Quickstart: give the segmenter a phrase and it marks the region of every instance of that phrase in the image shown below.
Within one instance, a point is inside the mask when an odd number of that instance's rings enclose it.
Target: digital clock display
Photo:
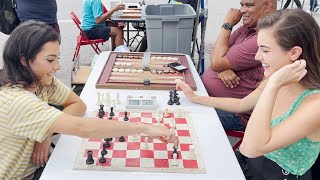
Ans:
[[[154,101],[152,100],[142,100],[142,105],[153,105]]]
[[[140,100],[129,100],[129,104],[132,105],[140,105]]]

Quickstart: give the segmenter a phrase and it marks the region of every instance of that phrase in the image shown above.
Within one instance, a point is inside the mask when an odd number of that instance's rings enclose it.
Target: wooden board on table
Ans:
[[[138,89],[161,90],[174,90],[178,79],[183,81],[190,85],[193,90],[197,89],[194,79],[189,66],[188,61],[185,55],[179,54],[152,53],[150,59],[149,65],[149,69],[145,69],[142,64],[143,53],[111,52],[105,65],[96,84],[97,88],[127,89]],[[189,68],[188,70],[181,72],[175,71],[166,65],[173,62],[177,62]],[[145,86],[144,82],[145,80],[149,80],[150,84]],[[142,71],[141,73],[137,73],[137,71]]]

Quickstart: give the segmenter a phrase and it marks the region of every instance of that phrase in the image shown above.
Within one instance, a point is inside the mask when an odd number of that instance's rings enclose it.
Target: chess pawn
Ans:
[[[166,118],[168,118],[170,116],[168,110],[168,108],[166,108],[163,116]]]
[[[180,107],[178,107],[176,112],[177,112],[175,116],[176,117],[182,117],[182,108]]]
[[[175,125],[174,124],[170,124],[170,130],[173,131],[175,130]]]
[[[189,145],[189,156],[190,158],[194,158],[195,156],[194,146],[193,145]]]
[[[157,124],[158,125],[160,125],[160,123],[162,119],[163,118],[158,117],[156,118]]]
[[[173,156],[173,160],[171,162],[172,167],[173,166],[177,166],[178,164],[177,157],[178,157],[176,153],[174,153]]]
[[[149,147],[148,146],[148,142],[149,138],[147,137],[145,137],[144,140],[143,149],[148,149]]]
[[[139,139],[137,134],[133,134],[135,135],[132,135],[132,140],[134,141],[138,141]]]

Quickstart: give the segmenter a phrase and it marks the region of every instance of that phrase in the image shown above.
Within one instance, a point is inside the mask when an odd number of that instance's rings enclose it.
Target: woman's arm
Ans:
[[[86,107],[85,103],[81,100],[79,96],[73,92],[71,92],[71,94],[67,101],[63,104],[64,107],[63,112],[64,112],[71,115],[76,116],[83,116],[86,111]]]
[[[187,98],[192,102],[204,105],[209,106],[220,109],[225,111],[237,113],[241,113],[246,112],[252,110],[255,106],[264,87],[266,83],[266,81],[264,81],[259,85],[260,86],[251,93],[242,99],[230,98],[211,97],[205,96],[200,96],[194,93],[194,92],[190,87],[190,86],[183,82],[178,83],[177,86],[177,90],[182,90]]]

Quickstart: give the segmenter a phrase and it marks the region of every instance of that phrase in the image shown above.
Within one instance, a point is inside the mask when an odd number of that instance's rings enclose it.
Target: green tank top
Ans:
[[[292,174],[301,176],[305,174],[312,166],[316,160],[319,154],[320,150],[320,142],[313,142],[305,137],[299,141],[284,148],[265,154],[265,157],[275,162],[283,169],[288,172]],[[277,118],[272,120],[271,127],[275,126],[285,120],[295,112],[305,97],[312,94],[320,93],[320,89],[316,90],[312,90],[308,89],[299,95],[287,112]]]

